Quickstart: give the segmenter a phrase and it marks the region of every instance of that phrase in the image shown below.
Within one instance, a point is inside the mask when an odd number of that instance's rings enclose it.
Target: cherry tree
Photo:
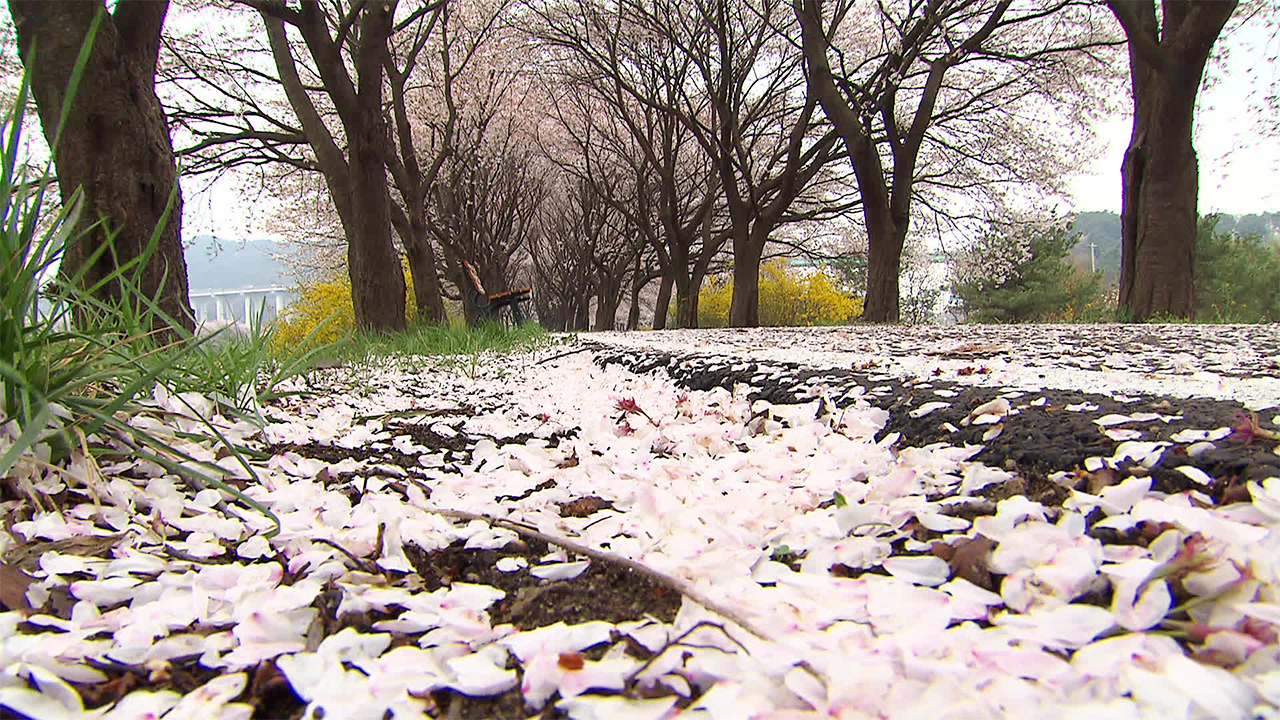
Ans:
[[[1159,19],[1154,1],[1106,0],[1106,4],[1120,24],[1127,39],[1133,103],[1133,129],[1122,167],[1122,246],[1118,305],[1136,322],[1161,313],[1189,319],[1194,311],[1194,253],[1197,234],[1199,175],[1197,158],[1192,141],[1196,100],[1210,53],[1222,30],[1238,6],[1237,0],[1161,0]]]
[[[503,19],[512,1],[445,4],[436,31],[420,26],[414,34],[398,33],[393,50],[400,63],[388,66],[395,148],[388,165],[400,201],[392,206],[392,221],[408,256],[420,316],[432,323],[445,320],[437,257],[431,238],[450,238],[431,223],[431,206],[440,196],[440,174],[452,157],[475,158],[489,128],[495,123],[518,88],[511,48],[511,34]],[[449,256],[446,263],[455,284],[462,288],[467,282],[457,256]],[[481,262],[482,272],[502,276],[506,262],[496,269],[490,262]],[[470,261],[498,256],[498,252],[472,253]]]
[[[80,230],[66,244],[59,271],[62,279],[77,279],[81,289],[93,289],[102,299],[119,301],[126,291],[119,277],[121,267],[142,257],[137,289],[154,300],[171,324],[193,331],[194,317],[188,301],[187,272],[181,244],[182,200],[169,128],[154,85],[161,37],[169,2],[118,2],[110,12],[102,1],[48,2],[9,0],[20,57],[28,72],[43,132],[53,150],[60,192],[65,204],[83,192]],[[67,87],[83,47],[88,51],[76,96],[67,105]]]
[[[444,319],[440,275],[464,282],[455,257],[443,274],[437,232],[430,227],[430,206],[435,200],[435,183],[456,153],[472,153],[505,96],[513,73],[501,67],[515,53],[490,49],[503,38],[501,20],[510,2],[392,6],[392,25],[378,30],[381,41],[363,31],[364,3],[320,5],[236,0],[222,3],[224,10],[251,7],[268,27],[264,44],[261,30],[246,29],[228,12],[226,38],[213,43],[206,31],[172,39],[172,112],[191,141],[184,150],[191,173],[258,172],[260,185],[298,189],[297,202],[276,203],[271,213],[286,224],[305,217],[306,225],[289,234],[315,246],[310,237],[320,224],[310,183],[297,179],[296,173],[315,173],[324,178],[347,251],[354,296],[373,294],[391,301],[399,260],[382,275],[364,276],[387,285],[380,288],[360,280],[351,258],[378,246],[379,268],[399,254],[388,228],[394,229],[414,277],[415,300],[421,318],[434,323]],[[334,63],[359,69],[358,56],[365,43],[383,48],[382,63],[363,67],[379,77],[385,95],[372,111],[359,105],[359,86]],[[358,146],[373,153],[385,168],[380,182],[354,182],[351,154]],[[355,231],[357,213],[362,224],[377,216],[379,239],[365,243]],[[342,199],[353,191],[380,196],[369,206],[374,214],[356,212],[365,205]],[[371,123],[365,147],[351,142],[366,120]],[[317,26],[332,28],[327,41]],[[383,204],[377,187],[389,189]],[[372,77],[364,87],[374,92]]]
[[[574,206],[568,193],[556,192],[551,194],[540,210],[538,217],[539,232],[531,238],[530,251],[534,282],[533,303],[540,321],[548,329],[559,331],[586,330],[589,326],[590,299],[594,293],[594,277],[591,271],[590,252],[587,235],[581,232],[582,220],[580,209]]]
[[[356,3],[331,17],[317,0],[305,0],[296,7],[278,0],[238,0],[258,11],[264,26],[280,82],[327,185],[345,233],[356,325],[363,330],[396,330],[405,328],[405,280],[391,235],[391,205],[387,169],[391,151],[387,126],[382,111],[387,66],[393,62],[387,44],[394,31],[411,23],[435,24],[444,4],[418,6],[406,19],[395,21],[396,2]],[[311,88],[302,81],[287,27],[300,34],[321,81],[323,93],[336,110],[346,148],[341,147],[311,98]]]
[[[426,222],[431,233],[442,248],[448,274],[460,290],[470,285],[463,261],[471,262],[484,289],[494,291],[514,286],[519,258],[538,229],[538,209],[547,196],[546,168],[539,166],[539,156],[533,144],[524,138],[519,128],[508,124],[500,133],[486,129],[484,140],[476,143],[466,153],[455,151],[446,163],[428,201]],[[471,309],[467,308],[468,320],[472,320]]]
[[[668,200],[661,206],[668,238],[674,225],[681,225],[686,237],[716,235],[706,224],[713,207],[723,210],[725,240],[733,250],[734,296],[731,324],[743,326],[758,324],[758,277],[760,260],[776,229],[785,223],[835,214],[846,206],[832,200],[832,188],[815,181],[830,179],[822,171],[840,153],[834,132],[822,129],[816,103],[806,96],[798,51],[786,32],[796,21],[779,1],[681,3],[673,0],[626,0],[612,4],[593,0],[566,0],[539,7],[537,36],[562,55],[569,73],[619,109],[626,103],[636,108],[627,117],[650,112],[657,127],[672,121],[679,130],[649,138],[646,126],[637,122],[631,131],[641,151],[653,154],[656,168],[669,164],[688,174],[691,166],[671,159],[689,157],[685,137],[707,165],[712,200],[692,214],[677,212]],[[684,291],[679,320],[685,323],[698,287]],[[671,254],[672,265],[692,260]]]
[[[916,209],[953,219],[974,214],[979,207],[999,208],[1009,190],[1053,193],[1069,168],[1089,156],[1079,148],[1087,143],[1089,118],[1100,102],[1109,74],[1106,50],[1117,42],[1078,1],[1066,0],[1014,4],[1014,0],[927,0],[861,5],[850,0],[793,0],[792,6],[801,26],[808,88],[843,141],[859,189],[868,244],[868,274],[864,318],[879,323],[899,320],[899,274],[903,247]]]
[[[594,195],[618,214],[630,231],[619,247],[602,248],[610,257],[607,262],[619,282],[607,283],[620,292],[625,267],[648,253],[660,267],[661,284],[655,310],[654,329],[663,329],[673,286],[676,292],[677,324],[681,327],[696,327],[698,291],[712,261],[724,245],[726,233],[719,229],[707,236],[701,229],[711,227],[717,194],[714,174],[681,123],[670,115],[639,104],[613,86],[612,92],[602,93],[594,86],[576,79],[571,69],[556,79],[569,85],[560,91],[553,106],[555,135],[544,141],[545,150],[566,175],[590,184]],[[603,267],[606,260],[597,260],[597,267]],[[633,297],[641,290],[633,287]]]

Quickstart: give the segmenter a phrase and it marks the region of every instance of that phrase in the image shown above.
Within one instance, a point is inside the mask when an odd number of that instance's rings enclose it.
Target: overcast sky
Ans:
[[[1199,98],[1195,141],[1200,167],[1199,209],[1202,215],[1214,212],[1240,214],[1280,211],[1280,138],[1273,123],[1270,137],[1258,137],[1262,129],[1257,120],[1265,88],[1280,88],[1280,67],[1274,59],[1280,51],[1280,38],[1256,20],[1222,38],[1227,60],[1211,70],[1214,80]],[[1074,180],[1075,210],[1120,210],[1121,167],[1131,130],[1131,117],[1114,118],[1099,130],[1108,147],[1093,173]]]
[[[1219,50],[1226,50],[1226,59],[1211,68],[1212,81],[1199,97],[1195,142],[1200,164],[1200,214],[1219,212],[1241,214],[1280,210],[1280,108],[1271,109],[1269,131],[1257,119],[1266,89],[1280,87],[1280,65],[1268,58],[1280,57],[1280,37],[1263,23],[1255,20],[1222,38]],[[223,237],[242,238],[260,236],[263,231],[254,220],[255,208],[267,199],[239,197],[237,182],[224,182],[220,192],[199,192],[206,180],[185,181],[184,231],[196,233],[210,232]],[[1121,200],[1121,165],[1130,134],[1131,118],[1126,115],[1110,119],[1098,130],[1107,148],[1093,167],[1093,172],[1074,179],[1070,184],[1073,197],[1068,199],[1065,212],[1102,210],[1119,211]]]

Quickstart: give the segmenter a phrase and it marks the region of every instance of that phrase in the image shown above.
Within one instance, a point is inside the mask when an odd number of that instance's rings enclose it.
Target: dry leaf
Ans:
[[[931,547],[933,554],[945,560],[951,568],[953,576],[962,578],[984,589],[995,591],[995,585],[986,564],[987,558],[996,545],[995,542],[982,535],[975,538],[963,538],[950,545],[936,541]]]
[[[26,597],[27,588],[31,583],[36,582],[36,578],[26,574],[22,569],[16,566],[0,563],[0,604],[10,611],[30,612],[36,610],[29,603]]]
[[[613,507],[612,503],[597,496],[591,495],[571,501],[558,504],[559,512],[562,517],[587,517],[603,509],[609,509]]]
[[[1120,480],[1119,474],[1115,469],[1104,467],[1087,475],[1088,481],[1088,491],[1090,494],[1097,495],[1105,488],[1118,484]]]

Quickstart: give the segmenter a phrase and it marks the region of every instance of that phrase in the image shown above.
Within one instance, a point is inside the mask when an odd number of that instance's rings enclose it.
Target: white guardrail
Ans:
[[[269,321],[281,314],[286,306],[295,299],[295,295],[290,288],[282,286],[197,291],[189,293],[189,299],[198,324],[213,322],[227,322],[246,323],[261,311],[263,321]]]

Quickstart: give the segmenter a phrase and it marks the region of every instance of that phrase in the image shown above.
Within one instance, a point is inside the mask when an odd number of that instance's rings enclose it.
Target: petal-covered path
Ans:
[[[0,707],[34,718],[460,717],[713,718],[1280,717],[1280,431],[1280,337],[1275,329],[1231,330],[1234,359],[1206,357],[1223,329],[1180,326],[1169,335],[1202,333],[1183,358],[1156,343],[1133,368],[1091,367],[1089,377],[1054,375],[1075,352],[1033,363],[1028,346],[1062,346],[1054,328],[1020,328],[1004,350],[988,337],[967,338],[968,351],[944,337],[862,359],[876,330],[604,334],[516,356],[450,363],[416,358],[312,373],[297,385],[320,393],[264,407],[265,428],[224,422],[205,398],[157,396],[131,423],[173,436],[191,454],[226,468],[226,481],[274,513],[280,525],[215,488],[202,488],[121,452],[112,463],[80,460],[60,475],[33,460],[19,467],[42,493],[60,499],[63,515],[5,497],[0,554]],[[196,412],[211,417],[224,435],[257,450],[248,468],[200,437]],[[1145,383],[1184,377],[1183,392]]]

